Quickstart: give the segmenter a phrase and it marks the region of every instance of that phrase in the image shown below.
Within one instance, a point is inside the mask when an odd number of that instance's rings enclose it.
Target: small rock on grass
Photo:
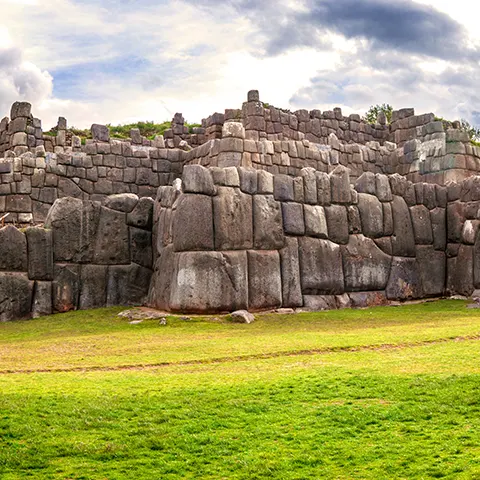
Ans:
[[[253,323],[255,319],[254,315],[249,312],[245,310],[240,310],[232,313],[231,314],[231,320],[236,323],[241,323],[248,324]]]
[[[159,319],[165,317],[165,314],[151,310],[137,308],[121,311],[118,316],[127,318],[132,321],[130,323],[134,324],[135,321],[139,321],[155,319]],[[139,323],[141,322],[136,322]]]

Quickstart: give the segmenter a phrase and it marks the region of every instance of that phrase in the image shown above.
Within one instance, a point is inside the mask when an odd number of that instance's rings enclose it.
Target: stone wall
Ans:
[[[446,290],[447,188],[428,184],[412,184],[402,177],[367,173],[359,178],[354,189],[350,187],[348,170],[340,165],[329,174],[306,167],[296,179],[286,175],[272,175],[265,171],[231,167],[210,169],[194,165],[184,168],[182,191],[170,185],[159,189],[154,212],[154,250],[155,266],[148,304],[173,311],[227,311],[239,308],[258,310],[282,307],[303,307],[316,309],[384,304],[391,300],[404,300],[443,295]]]
[[[56,201],[50,210],[44,227],[30,227],[22,230],[8,224],[0,230],[0,321],[32,317],[76,309],[84,309],[118,305],[142,304],[148,291],[152,270],[152,224],[153,202],[150,198],[139,198],[132,194],[108,196],[105,207],[99,203],[71,198],[63,198]]]

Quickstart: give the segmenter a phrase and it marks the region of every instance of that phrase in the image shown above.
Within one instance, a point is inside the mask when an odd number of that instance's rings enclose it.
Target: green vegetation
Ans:
[[[253,325],[230,324],[226,318],[194,317],[188,321],[169,316],[167,326],[160,326],[158,320],[147,320],[135,326],[117,315],[119,308],[73,313],[0,325],[0,476],[1,480],[35,479],[337,479],[351,478],[392,479],[433,478],[480,479],[480,315],[478,310],[467,310],[463,301],[443,301],[410,306],[288,315],[261,314]]]
[[[115,125],[107,124],[110,130],[110,134],[112,138],[125,139],[130,138],[130,133],[132,129],[139,129],[142,136],[152,140],[157,135],[163,135],[166,130],[171,128],[171,121],[165,121],[161,123],[156,123],[153,121],[140,121],[138,122],[121,125]],[[90,129],[79,129],[71,126],[67,131],[74,135],[78,136],[83,140],[91,137]],[[201,124],[195,123],[186,123],[184,124],[189,128],[189,133],[193,133],[193,129],[197,127],[201,127]],[[54,127],[43,134],[54,136],[57,134],[57,127]]]
[[[373,124],[377,123],[378,116],[380,112],[384,112],[387,120],[387,124],[391,123],[391,120],[393,112],[393,108],[391,105],[383,103],[385,104],[378,104],[370,107],[366,113],[363,118],[367,123]]]

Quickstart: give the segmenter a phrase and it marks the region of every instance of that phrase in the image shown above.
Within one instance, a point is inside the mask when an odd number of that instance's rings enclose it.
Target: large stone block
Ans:
[[[139,199],[137,195],[130,193],[125,193],[108,196],[105,202],[105,206],[111,209],[127,213],[130,213],[138,203]]]
[[[429,245],[433,243],[433,236],[429,210],[423,205],[417,205],[410,208],[411,215],[414,232],[415,243],[418,245]]]
[[[342,205],[333,205],[325,207],[325,212],[327,221],[329,238],[332,241],[339,244],[347,244],[349,240],[349,227],[347,211],[346,207]]]
[[[323,172],[319,172],[317,171],[315,175],[316,176],[317,194],[317,200],[319,205],[328,206],[331,202],[331,188],[330,179],[329,175]]]
[[[303,301],[302,298],[300,271],[298,247],[298,241],[296,238],[288,237],[286,239],[286,246],[280,252],[282,279],[282,289],[283,307],[288,307],[292,308],[302,306]]]
[[[392,204],[393,223],[392,250],[394,256],[398,256],[415,257],[415,242],[412,223],[409,209],[404,199],[398,196],[394,196]]]
[[[176,208],[173,212],[173,242],[175,251],[191,251],[214,250],[214,237],[213,216],[212,197],[206,195],[190,194],[184,194],[178,200],[176,204]]]
[[[166,310],[170,310],[170,298],[172,286],[174,283],[174,275],[177,255],[173,250],[173,245],[169,245],[160,250],[158,257],[156,260],[153,274],[151,279],[148,296],[147,304],[153,307]]]
[[[52,314],[52,282],[46,281],[36,281],[35,284],[33,300],[32,307],[32,317],[37,318],[43,316]]]
[[[417,260],[424,296],[441,296],[445,293],[446,281],[446,256],[444,252],[436,251],[433,246],[417,246]]]
[[[182,176],[182,183],[184,192],[191,193],[199,193],[207,195],[213,195],[215,192],[215,186],[210,171],[206,168],[200,165],[185,165]]]
[[[281,204],[275,200],[273,196],[269,195],[253,195],[254,248],[264,250],[271,250],[283,248],[285,241],[282,216]]]
[[[0,273],[0,321],[5,321],[21,319],[30,317],[32,302],[34,282],[29,280],[27,275],[23,273],[4,272],[6,273]]]
[[[463,224],[465,220],[465,204],[460,202],[455,202],[449,204],[447,208],[447,226],[448,242],[453,243],[459,243],[461,240],[461,236],[463,228]]]
[[[109,209],[105,207],[101,207],[100,217],[96,234],[94,241],[95,242],[93,262],[98,265],[121,264],[130,264],[129,231],[126,221],[126,214],[124,213]]]
[[[294,201],[294,185],[293,178],[287,175],[280,174],[274,176],[274,194],[275,200],[281,201],[283,202]]]
[[[26,230],[28,257],[28,274],[30,279],[37,280],[53,280],[53,235],[51,230],[47,230],[39,227],[31,227]]]
[[[130,213],[127,213],[127,223],[128,225],[149,230],[151,230],[153,222],[153,212],[154,202],[152,198],[144,197],[140,198],[138,202],[134,208]]]
[[[303,179],[304,191],[304,199],[306,204],[316,205],[318,201],[317,191],[317,187],[315,169],[311,168],[304,168],[300,171],[300,175]]]
[[[218,187],[218,193],[213,199],[213,210],[215,241],[215,250],[246,250],[253,247],[253,215],[252,196],[241,192],[238,188]]]
[[[83,202],[77,199],[67,197],[56,200],[48,213],[45,226],[53,231],[54,259],[57,262],[85,263],[92,262],[101,206],[96,202]]]
[[[436,250],[444,251],[446,248],[447,239],[446,222],[446,208],[437,208],[429,212],[432,226],[433,244]]]
[[[369,194],[359,193],[358,196],[358,207],[360,214],[363,234],[368,237],[373,238],[378,238],[384,236],[384,221],[382,204],[377,197]]]
[[[283,224],[285,233],[291,235],[305,235],[305,226],[303,209],[303,205],[299,203],[287,202],[283,202],[282,206]]]
[[[12,225],[8,225],[0,229],[0,270],[5,271],[16,271],[27,272],[27,242],[25,234]]]
[[[106,302],[107,306],[124,305],[142,305],[145,301],[148,294],[150,282],[152,275],[152,270],[133,263],[129,265],[117,265],[108,267],[107,282],[107,293]]]
[[[461,295],[470,296],[474,290],[474,262],[478,261],[474,258],[474,246],[460,245],[459,251],[456,259],[454,272],[448,272],[448,276],[452,275],[454,292]],[[449,270],[450,268],[450,262],[449,264]]]
[[[345,282],[345,287],[346,291],[357,291],[384,290],[387,284],[389,278],[391,262],[391,257],[383,252],[372,240],[362,235],[351,235],[348,245],[342,246],[343,267]]]
[[[260,310],[276,308],[282,306],[282,278],[281,274],[279,253],[276,251],[254,251],[252,250],[248,252],[248,280],[249,284],[248,305],[250,310]]]
[[[387,298],[390,300],[404,300],[420,298],[423,294],[422,288],[422,284],[417,261],[415,258],[394,257],[392,263],[391,271],[386,291]]]
[[[338,165],[330,174],[331,190],[331,199],[332,203],[347,204],[351,202],[349,171],[347,168],[342,165]]]
[[[338,295],[344,293],[344,276],[343,272],[341,251],[339,246],[327,240],[307,237],[299,238],[299,253],[302,291],[304,294],[315,293]]]
[[[175,269],[172,281],[170,300],[170,309],[174,311],[189,312],[227,312],[248,308],[248,301],[247,252],[187,252],[175,254]]]
[[[107,284],[107,279],[108,265],[82,265],[81,270],[79,305],[79,309],[87,309],[100,308],[106,306]]]
[[[327,239],[328,237],[328,228],[325,214],[324,207],[316,205],[310,205],[304,204],[305,229],[305,233],[309,236]]]
[[[130,239],[130,247],[131,261],[148,269],[153,269],[152,236],[151,232],[133,227],[129,227]]]
[[[55,264],[54,269],[54,280],[52,284],[53,308],[55,312],[64,312],[77,309],[78,305],[78,300],[80,289],[80,266],[72,264]]]

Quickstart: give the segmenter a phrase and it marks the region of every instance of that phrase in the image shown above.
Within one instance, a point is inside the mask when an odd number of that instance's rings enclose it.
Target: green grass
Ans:
[[[403,479],[419,478],[480,479],[480,312],[466,309],[463,301],[445,301],[409,306],[288,315],[261,314],[253,325],[230,324],[224,317],[193,317],[189,322],[170,316],[166,327],[151,319],[135,326],[117,315],[119,308],[72,313],[0,325],[0,479],[25,479],[330,479]]]

